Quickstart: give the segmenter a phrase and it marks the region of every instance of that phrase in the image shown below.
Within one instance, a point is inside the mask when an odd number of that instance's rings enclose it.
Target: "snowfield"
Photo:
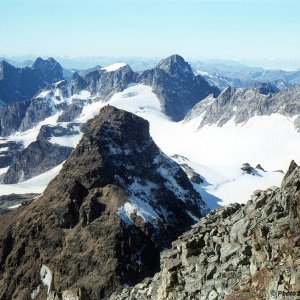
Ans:
[[[157,145],[169,156],[176,154],[186,157],[186,161],[179,163],[186,163],[205,179],[205,184],[195,185],[208,205],[213,208],[235,202],[243,203],[249,200],[254,190],[263,189],[280,184],[284,174],[280,172],[273,172],[280,170],[286,171],[292,158],[300,164],[300,134],[295,131],[292,120],[280,114],[274,114],[270,116],[255,116],[246,123],[237,125],[230,121],[222,127],[212,126],[205,126],[200,129],[198,127],[201,121],[201,116],[188,122],[174,122],[161,112],[159,100],[150,87],[140,84],[130,85],[124,92],[117,93],[107,102],[87,102],[83,109],[82,114],[74,121],[83,123],[97,115],[102,107],[109,104],[136,114],[148,120],[150,124],[150,133]],[[42,192],[47,183],[60,171],[60,166],[44,174],[22,183],[14,185],[0,185],[0,194],[35,192]],[[14,135],[11,139],[23,141],[27,145],[36,138],[40,124],[27,132]],[[61,138],[52,138],[51,142],[75,147],[81,137],[81,134],[77,136]],[[268,172],[257,171],[256,175],[244,174],[240,168],[246,162],[255,167],[258,163]],[[54,124],[59,114],[59,113],[41,123],[47,123]],[[106,68],[107,72],[119,67],[123,64],[117,64]],[[88,94],[84,93],[85,99]]]
[[[60,165],[40,175],[23,182],[15,184],[0,184],[0,196],[3,195],[7,195],[13,193],[17,194],[34,193],[42,193],[45,189],[50,181],[58,174],[61,169],[63,165],[64,164],[60,164]]]
[[[101,68],[101,70],[105,70],[107,72],[111,72],[116,71],[121,68],[127,65],[127,63],[117,63],[110,65],[106,67]]]

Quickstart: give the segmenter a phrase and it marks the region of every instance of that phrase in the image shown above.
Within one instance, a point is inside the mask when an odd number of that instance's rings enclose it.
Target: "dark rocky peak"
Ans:
[[[31,68],[35,71],[38,77],[43,81],[48,84],[62,80],[63,80],[63,69],[61,65],[53,58],[49,58],[46,60],[41,59],[39,56],[33,64]]]
[[[62,67],[53,59],[44,60],[39,57],[32,66],[33,67],[16,68],[6,63],[2,63],[0,74],[0,99],[3,103],[8,104],[21,101],[30,99],[41,89],[52,83],[59,81],[63,79],[63,74]]]
[[[50,67],[60,66],[60,65],[55,59],[51,57],[45,60],[40,57],[38,57],[34,62],[31,67],[31,68],[36,69],[38,69]]]
[[[72,76],[72,80],[76,80],[80,78],[82,78],[82,77],[78,72],[74,72]]]
[[[278,93],[280,91],[278,87],[270,82],[259,82],[255,84],[255,88],[260,94],[267,95],[271,93]]]
[[[200,76],[194,76],[190,66],[184,60],[180,55],[173,55],[161,61],[155,69],[144,71],[138,78],[138,82],[152,87],[153,91],[157,96],[160,101],[162,111],[172,119],[175,121],[179,121],[183,119],[188,111],[197,103],[206,97],[211,94],[218,96],[220,92],[215,86],[210,86],[204,78]]]
[[[136,283],[158,271],[160,250],[169,246],[174,239],[207,212],[207,207],[193,187],[183,170],[157,147],[149,134],[149,122],[135,115],[106,105],[101,111],[99,115],[88,123],[85,133],[78,145],[64,164],[58,176],[52,180],[42,195],[36,200],[4,215],[0,218],[0,299],[29,299],[31,294],[37,295],[37,299],[51,299],[58,299],[69,293],[84,295],[85,299],[107,299],[113,291],[119,290],[125,285]],[[44,128],[42,136],[46,138],[56,132],[61,133],[61,128]],[[45,269],[49,280],[44,280]],[[39,142],[45,145],[49,142]]]
[[[194,74],[191,67],[184,59],[184,58],[179,55],[175,54],[166,58],[159,62],[158,66],[156,67],[163,70],[171,76],[180,79],[189,79],[193,78]]]
[[[16,67],[15,67],[9,63],[5,60],[1,60],[0,63],[0,70],[3,70],[7,68],[10,69],[16,69]]]
[[[18,76],[18,72],[19,73],[17,68],[7,62],[8,61],[2,60],[0,63],[0,80],[7,76]],[[0,99],[1,101],[1,97],[0,95]]]
[[[298,166],[297,163],[293,160],[292,160],[286,173],[285,174],[283,181],[283,184],[289,183],[290,181],[290,177],[297,168],[298,170]],[[300,177],[300,174],[299,175]]]

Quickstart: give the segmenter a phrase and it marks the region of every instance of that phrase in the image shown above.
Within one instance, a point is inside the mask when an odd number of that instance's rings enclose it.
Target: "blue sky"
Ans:
[[[162,57],[175,53],[192,58],[255,59],[259,58],[268,59],[300,59],[300,0],[186,0],[151,0],[96,0],[0,0],[0,55],[24,55],[29,54],[45,56],[71,55],[80,56],[96,55],[113,56],[139,56]]]

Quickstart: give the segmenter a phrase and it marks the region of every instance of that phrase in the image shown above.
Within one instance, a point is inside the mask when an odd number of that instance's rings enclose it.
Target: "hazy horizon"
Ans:
[[[300,19],[298,15],[300,8],[300,1],[294,0],[169,0],[162,1],[152,0],[85,0],[30,0],[26,1],[18,0],[0,0],[0,9],[1,13],[0,24],[0,56],[16,57],[22,55],[62,57],[62,56],[79,57],[99,56],[112,57],[166,57],[172,54],[177,53],[188,59],[215,59],[232,60],[242,62],[248,61],[247,65],[273,68],[295,69],[300,68],[300,36]]]
[[[1,55],[0,53],[0,60],[4,59],[21,64],[27,61],[34,61],[36,58],[41,57],[45,59],[52,57],[60,63],[64,67],[68,69],[85,69],[94,67],[98,65],[105,66],[100,62],[105,62],[108,64],[118,62],[126,62],[130,64],[132,62],[136,63],[140,62],[141,63],[146,62],[154,65],[167,56],[161,57],[128,56],[72,56],[64,55],[60,56],[44,55],[23,55],[17,56]],[[261,58],[253,59],[229,59],[200,57],[198,58],[184,57],[185,60],[192,63],[198,62],[202,62],[209,65],[224,63],[240,64],[249,67],[254,67],[266,69],[274,69],[289,71],[296,71],[300,69],[300,59],[265,59]],[[170,53],[171,55],[175,53]]]

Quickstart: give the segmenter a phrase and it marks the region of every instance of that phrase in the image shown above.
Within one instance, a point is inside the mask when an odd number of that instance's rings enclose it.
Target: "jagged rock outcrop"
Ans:
[[[37,91],[43,88],[52,83],[63,79],[62,68],[59,63],[52,58],[45,60],[38,58],[31,67],[17,68],[11,65],[5,61],[0,61],[0,102],[6,105],[15,102],[19,101],[28,100],[32,98]]]
[[[241,168],[242,171],[248,174],[254,175],[254,168],[248,163],[244,163]]]
[[[31,102],[29,101],[20,101],[22,102],[17,102],[0,109],[0,136],[7,136],[15,132],[19,129],[24,118],[27,110]]]
[[[223,299],[227,300],[248,299],[274,299],[287,292],[294,293],[300,290],[300,241],[299,237],[300,227],[300,168],[293,161],[280,187],[275,187],[262,191],[256,191],[246,205],[234,204],[214,211],[199,221],[191,230],[184,234],[172,244],[172,249],[161,252],[161,271],[154,276],[131,288],[126,288],[119,294],[115,294],[109,299],[113,300],[138,299],[164,300],[197,299]]]
[[[217,87],[211,86],[208,83],[203,77],[199,75],[195,76],[189,64],[179,55],[173,55],[159,62],[156,68],[144,71],[138,78],[138,82],[152,87],[154,93],[156,94],[160,101],[162,111],[176,121],[182,120],[186,114],[195,104],[209,95],[213,93],[216,97],[220,93]]]
[[[30,295],[37,299],[59,299],[81,294],[81,299],[107,299],[113,291],[120,290],[123,285],[133,284],[158,271],[159,263],[159,252],[164,248],[170,246],[170,242],[186,230],[209,210],[181,168],[173,161],[160,151],[149,135],[149,123],[136,115],[117,109],[111,106],[106,106],[101,110],[100,115],[88,123],[85,134],[57,177],[50,183],[42,195],[37,199],[3,215],[0,219],[0,299],[29,299]]]
[[[185,116],[185,121],[188,121],[200,116],[203,116],[199,126],[210,125],[215,124],[221,127],[230,120],[233,119],[237,124],[247,122],[250,118],[255,116],[270,115],[274,113],[278,113],[290,117],[294,117],[300,114],[300,86],[295,86],[274,94],[263,95],[254,89],[244,89],[229,87],[222,92],[217,98],[210,96],[196,104],[190,112]],[[295,127],[299,130],[299,121],[295,121]]]
[[[204,179],[202,178],[200,174],[199,174],[191,167],[186,163],[189,160],[185,157],[177,154],[174,155],[170,157],[175,160],[181,167],[187,175],[188,177],[191,181],[192,182],[196,184],[204,183]]]

